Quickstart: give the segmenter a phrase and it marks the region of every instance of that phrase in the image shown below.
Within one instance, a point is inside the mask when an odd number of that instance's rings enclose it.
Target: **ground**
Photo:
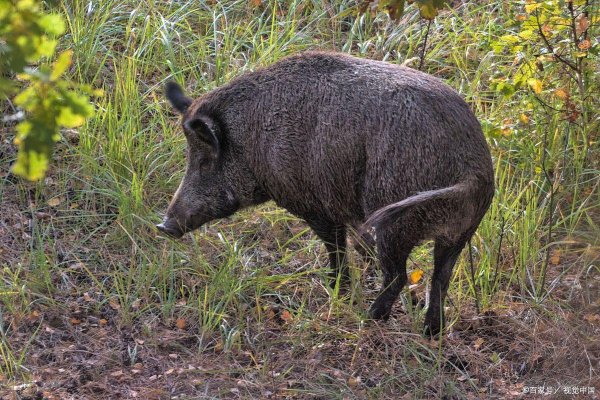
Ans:
[[[13,351],[23,357],[24,380],[5,381],[0,393],[5,399],[210,398],[430,398],[443,394],[447,398],[537,398],[530,392],[541,386],[553,392],[553,398],[572,398],[563,390],[599,390],[600,384],[597,373],[600,363],[600,275],[577,268],[589,255],[586,247],[565,250],[551,267],[547,281],[555,288],[540,306],[520,297],[519,291],[497,294],[498,301],[477,315],[473,299],[468,299],[458,315],[452,290],[448,310],[452,324],[446,335],[430,341],[419,333],[423,312],[406,299],[407,295],[424,298],[425,283],[415,284],[387,322],[364,321],[364,309],[374,297],[379,280],[373,268],[355,255],[352,262],[364,285],[363,298],[353,302],[324,288],[318,266],[326,266],[326,255],[303,222],[289,216],[269,227],[262,219],[261,213],[285,213],[270,205],[216,225],[196,236],[214,235],[232,225],[229,240],[236,240],[234,231],[255,232],[260,245],[239,249],[265,264],[266,275],[284,274],[294,279],[278,281],[258,304],[251,298],[241,305],[245,318],[240,328],[228,325],[229,316],[224,315],[219,329],[226,334],[203,332],[201,319],[167,318],[157,314],[158,305],[135,298],[125,316],[117,298],[108,299],[100,286],[111,274],[92,271],[91,256],[117,258],[128,256],[108,253],[108,247],[88,248],[74,235],[56,228],[68,219],[68,211],[57,207],[32,205],[27,197],[20,196],[3,163],[2,264],[16,266],[31,243],[32,224],[42,225],[56,237],[53,248],[45,248],[43,253],[60,260],[61,268],[50,270],[48,295],[37,294],[26,314],[5,310],[1,318]],[[294,248],[311,247],[311,252],[283,264],[275,243],[283,243],[295,240]],[[175,309],[199,308],[182,294],[177,296]],[[52,194],[53,172],[42,192]],[[599,398],[597,393],[575,396],[579,398]],[[4,140],[3,151],[10,152],[10,145]],[[214,248],[205,250],[219,258]],[[155,238],[158,247],[165,239]],[[183,279],[199,279],[191,274]]]

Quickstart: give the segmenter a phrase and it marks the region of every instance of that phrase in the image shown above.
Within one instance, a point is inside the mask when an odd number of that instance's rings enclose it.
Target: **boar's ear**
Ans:
[[[212,148],[216,156],[218,157],[220,153],[222,144],[220,139],[221,133],[218,124],[211,118],[205,115],[201,115],[185,121],[184,126],[187,131],[195,133],[199,139],[209,144]]]
[[[183,114],[188,108],[192,104],[192,99],[185,96],[181,87],[176,83],[172,81],[168,81],[165,87],[165,93],[167,98],[173,107],[178,111]]]

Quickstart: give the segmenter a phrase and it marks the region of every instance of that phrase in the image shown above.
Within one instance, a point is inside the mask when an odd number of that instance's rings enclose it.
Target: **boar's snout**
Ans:
[[[177,239],[181,238],[185,232],[184,232],[176,221],[172,219],[166,219],[161,223],[156,225],[156,228],[161,232],[167,235]]]

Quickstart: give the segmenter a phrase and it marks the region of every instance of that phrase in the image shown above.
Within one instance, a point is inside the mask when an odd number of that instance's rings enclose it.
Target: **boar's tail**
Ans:
[[[462,197],[466,194],[472,191],[474,181],[469,179],[454,185],[439,189],[421,192],[398,202],[390,204],[379,209],[372,213],[364,223],[360,230],[367,229],[374,226],[379,226],[386,225],[393,222],[408,208],[419,205],[424,205],[429,202],[434,200],[453,199],[458,199]]]

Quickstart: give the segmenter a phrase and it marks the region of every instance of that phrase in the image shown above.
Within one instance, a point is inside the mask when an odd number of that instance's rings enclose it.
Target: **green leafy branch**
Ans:
[[[57,37],[65,32],[65,23],[60,15],[43,13],[35,0],[0,0],[0,98],[8,98],[21,90],[14,98],[14,103],[25,111],[25,119],[17,124],[15,142],[19,149],[17,159],[12,168],[13,173],[30,180],[37,180],[44,177],[53,153],[54,145],[61,137],[60,128],[72,128],[82,125],[88,117],[93,115],[94,110],[89,101],[89,96],[102,94],[88,86],[73,83],[65,76],[71,64],[72,51],[60,53],[52,65],[41,63],[54,57],[57,41]]]
[[[407,3],[410,4],[414,3],[419,8],[421,16],[425,19],[432,20],[437,16],[439,10],[443,8],[447,2],[447,0],[367,0],[362,2],[360,7],[362,12],[369,10],[372,12],[385,11],[389,14],[392,19],[398,19],[403,15]]]

